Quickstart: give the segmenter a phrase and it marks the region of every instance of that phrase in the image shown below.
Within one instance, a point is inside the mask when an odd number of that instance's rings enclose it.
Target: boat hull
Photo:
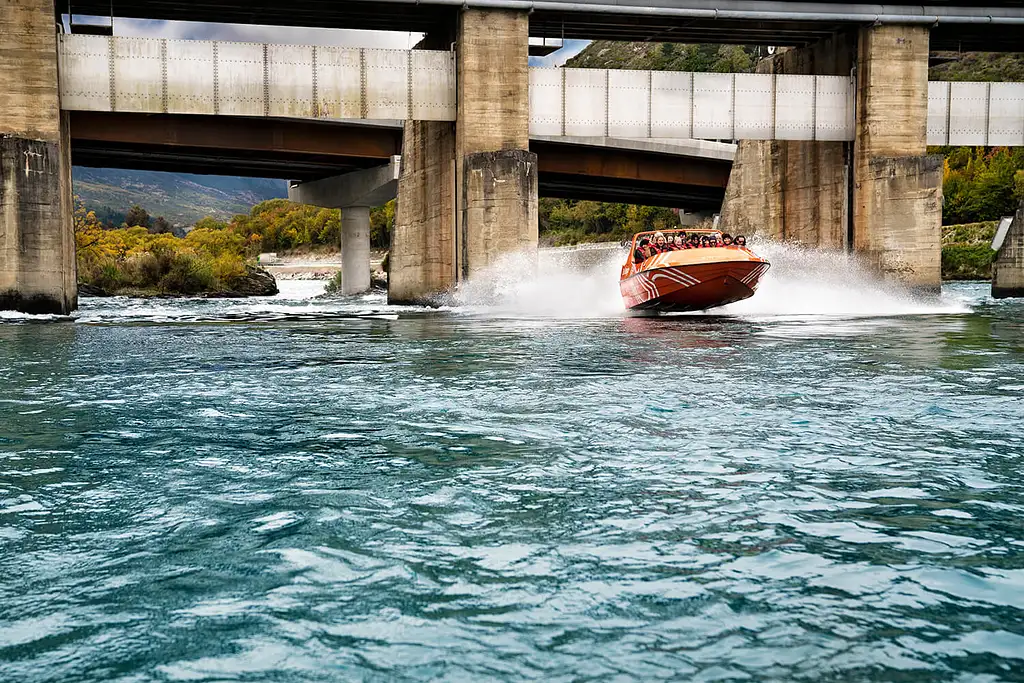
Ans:
[[[627,309],[639,311],[666,312],[680,312],[704,310],[721,306],[748,298],[754,294],[761,278],[769,267],[768,262],[755,257],[738,260],[727,260],[690,264],[654,264],[620,280],[620,291]]]

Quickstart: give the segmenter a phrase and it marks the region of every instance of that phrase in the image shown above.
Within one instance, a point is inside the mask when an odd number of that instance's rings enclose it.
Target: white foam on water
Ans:
[[[860,264],[855,255],[780,243],[760,242],[753,248],[773,264],[753,297],[718,309],[682,315],[718,315],[748,318],[777,318],[815,316],[846,318],[968,313],[970,309],[965,301],[949,294],[943,296],[916,294],[896,284],[882,280]],[[620,316],[626,313],[618,288],[620,269],[626,257],[625,249],[608,249],[589,266],[579,266],[578,253],[543,254],[537,263],[527,254],[513,254],[504,257],[461,286],[453,296],[453,304],[462,311],[500,317],[545,317],[578,318]]]
[[[814,249],[786,243],[760,242],[753,248],[772,264],[753,297],[711,312],[746,317],[832,316],[837,317],[884,317],[914,315],[955,314],[971,312],[965,302],[949,294],[941,296],[916,293],[895,283],[884,281],[861,264],[855,255],[845,252]]]
[[[625,311],[618,285],[620,268],[625,258],[625,250],[613,249],[595,257],[594,265],[581,268],[571,254],[545,254],[538,258],[526,253],[506,255],[459,287],[452,297],[454,305],[463,311],[500,317],[538,317],[583,318],[618,316]]]

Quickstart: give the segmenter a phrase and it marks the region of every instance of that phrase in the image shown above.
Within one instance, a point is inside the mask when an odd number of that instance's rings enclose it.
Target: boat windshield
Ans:
[[[733,245],[732,237],[717,230],[699,229],[673,229],[638,233],[633,237],[633,261],[638,263],[656,254],[677,250],[729,246]]]

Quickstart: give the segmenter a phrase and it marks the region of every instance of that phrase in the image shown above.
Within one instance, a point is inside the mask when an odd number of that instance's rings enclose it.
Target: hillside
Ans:
[[[606,68],[652,70],[670,70],[700,72],[750,72],[759,58],[767,54],[765,48],[731,45],[652,43],[632,43],[605,41],[593,41],[580,53],[566,62],[566,66],[577,68]],[[930,80],[983,81],[1024,81],[1024,53],[963,53],[939,52],[932,56],[949,61],[932,67],[929,72]]]
[[[287,186],[284,180],[248,178],[225,176],[207,176],[186,174],[73,167],[73,190],[87,207],[95,211],[98,218],[107,223],[120,224],[129,208],[137,203],[154,216],[164,216],[172,225],[187,226],[205,216],[228,218],[238,213],[247,213],[253,205],[265,200],[287,196]]]
[[[757,47],[730,45],[655,43],[630,43],[606,41],[593,41],[579,54],[565,62],[565,66],[576,68],[597,68],[707,72],[750,72],[763,50]]]
[[[937,52],[933,56],[952,60],[949,62],[932,67],[929,71],[929,80],[968,81],[1024,81],[1024,53],[959,53]]]

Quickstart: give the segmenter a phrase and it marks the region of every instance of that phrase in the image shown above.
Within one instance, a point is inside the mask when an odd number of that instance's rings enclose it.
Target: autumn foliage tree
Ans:
[[[1024,199],[1024,148],[1009,148],[959,147],[955,148],[942,148],[945,156],[943,178],[943,224],[950,225],[972,223],[996,220],[1003,216],[1012,214]]]

